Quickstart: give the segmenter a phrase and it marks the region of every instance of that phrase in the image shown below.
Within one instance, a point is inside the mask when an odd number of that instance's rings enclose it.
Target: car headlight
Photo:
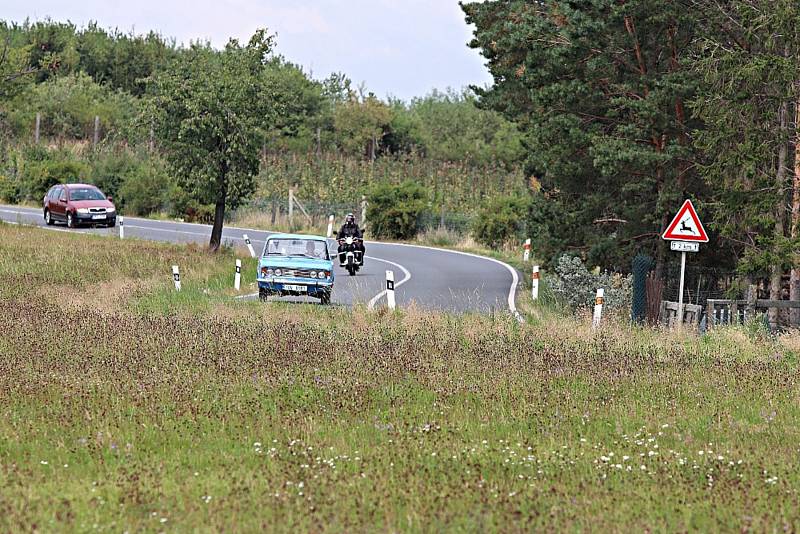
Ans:
[[[273,269],[266,269],[266,276],[272,276],[276,273],[274,273]]]
[[[324,271],[320,271],[318,274],[318,278],[321,279],[327,278],[328,277],[328,273]]]
[[[317,272],[315,271],[311,271],[310,273],[310,277],[313,278],[317,278]]]
[[[88,208],[79,208],[75,211],[77,211],[77,213],[86,214],[90,213]]]
[[[106,212],[108,213],[112,213],[116,211],[115,207],[108,207],[110,208],[106,208]]]
[[[276,277],[280,277],[283,273],[281,269],[275,269],[274,274]]]

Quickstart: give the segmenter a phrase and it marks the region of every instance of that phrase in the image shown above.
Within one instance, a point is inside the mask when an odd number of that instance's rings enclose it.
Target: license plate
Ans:
[[[101,220],[106,218],[106,215],[102,214],[98,215],[93,215],[92,218],[94,220]]]
[[[307,287],[303,285],[292,285],[286,284],[283,286],[285,291],[290,291],[303,292],[307,292]]]

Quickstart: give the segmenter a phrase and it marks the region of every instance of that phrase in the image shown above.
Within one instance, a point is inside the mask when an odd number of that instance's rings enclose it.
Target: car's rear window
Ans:
[[[72,201],[95,200],[105,200],[105,197],[102,192],[97,189],[93,188],[70,188],[70,198]]]
[[[327,248],[326,242],[314,239],[304,239],[300,238],[292,239],[268,239],[264,253],[265,256],[305,257],[325,259],[330,259]]]

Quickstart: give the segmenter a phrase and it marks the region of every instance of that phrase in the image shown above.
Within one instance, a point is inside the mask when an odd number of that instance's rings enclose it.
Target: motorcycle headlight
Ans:
[[[280,277],[283,273],[281,269],[275,269],[274,274],[276,277]]]
[[[87,214],[89,213],[89,209],[87,208],[78,208],[76,211],[79,213],[83,214]]]

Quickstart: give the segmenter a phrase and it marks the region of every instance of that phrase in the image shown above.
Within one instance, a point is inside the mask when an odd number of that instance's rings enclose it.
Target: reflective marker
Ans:
[[[173,278],[176,290],[179,291],[181,290],[181,283],[180,279],[179,268],[177,265],[173,265],[172,268]]]

